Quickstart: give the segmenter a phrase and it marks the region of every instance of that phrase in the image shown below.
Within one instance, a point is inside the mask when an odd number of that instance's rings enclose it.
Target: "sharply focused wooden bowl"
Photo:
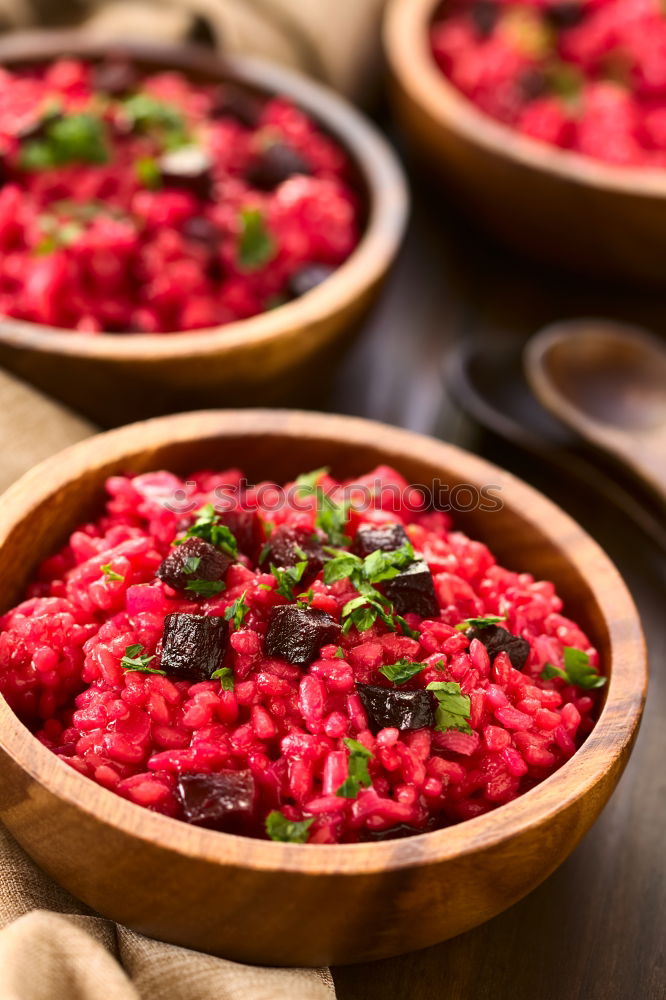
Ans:
[[[618,277],[664,284],[666,276],[663,260],[666,250],[666,171],[615,167],[532,140],[482,113],[445,78],[432,56],[428,31],[442,4],[441,0],[389,0],[384,26],[384,44],[392,77],[394,106],[402,126],[429,169],[437,173],[444,185],[452,186],[478,218],[504,240],[537,257],[605,277]]]
[[[407,217],[408,195],[401,168],[386,142],[363,116],[333,92],[292,71],[254,59],[223,57],[195,47],[162,47],[139,43],[124,43],[111,48],[128,52],[145,70],[178,69],[197,80],[232,80],[263,94],[284,93],[307,112],[346,149],[352,161],[362,197],[366,221],[362,239],[350,258],[323,284],[301,298],[262,315],[209,330],[165,335],[87,335],[9,319],[0,322],[0,363],[106,426],[185,408],[258,404],[319,403],[325,382],[374,297],[399,247]],[[111,46],[74,33],[41,32],[7,36],[0,40],[0,65],[12,66],[51,59],[64,53],[96,60],[107,52]]]
[[[353,476],[387,461],[413,482],[493,487],[504,503],[500,511],[472,511],[456,518],[463,529],[486,541],[505,564],[554,580],[570,614],[589,632],[610,678],[599,722],[576,755],[541,785],[498,810],[450,828],[391,842],[335,846],[278,844],[213,832],[157,815],[116,796],[68,767],[36,740],[0,698],[0,818],[31,856],[55,879],[95,909],[150,936],[241,960],[282,965],[336,963],[375,959],[430,945],[481,923],[516,902],[550,874],[573,849],[603,808],[627,761],[639,724],[647,681],[644,644],[637,612],[619,575],[601,549],[558,507],[513,476],[455,447],[405,431],[357,419],[290,411],[245,410],[186,414],[133,425],[80,443],[36,467],[5,494],[0,507],[0,612],[18,600],[37,562],[52,552],[79,522],[94,513],[108,475],[166,468],[185,474],[199,467],[241,466],[251,478],[287,481],[301,471],[329,464],[335,476]]]

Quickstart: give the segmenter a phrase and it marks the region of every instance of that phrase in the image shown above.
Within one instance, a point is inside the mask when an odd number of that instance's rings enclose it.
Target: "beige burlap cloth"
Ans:
[[[335,1000],[335,991],[329,970],[271,969],[247,966],[148,939],[93,913],[55,884],[28,857],[0,825],[0,1000]],[[15,479],[39,461],[94,432],[92,426],[0,370],[0,490],[6,489]]]

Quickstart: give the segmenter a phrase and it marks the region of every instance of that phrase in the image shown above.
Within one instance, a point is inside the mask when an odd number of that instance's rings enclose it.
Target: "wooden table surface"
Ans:
[[[565,864],[530,896],[484,926],[428,950],[385,961],[333,970],[340,1000],[423,1000],[436,997],[457,1000],[653,1000],[666,997],[664,947],[666,940],[666,676],[666,559],[638,528],[593,488],[574,488],[562,474],[469,425],[446,395],[443,373],[448,354],[459,339],[525,338],[547,321],[577,315],[607,315],[641,321],[666,333],[666,308],[663,298],[580,282],[529,266],[491,245],[453,213],[440,196],[417,181],[414,218],[403,254],[380,302],[338,380],[330,408],[399,424],[465,445],[522,476],[553,497],[601,543],[624,575],[642,614],[651,660],[651,685],[643,725],[630,763],[605,813]]]

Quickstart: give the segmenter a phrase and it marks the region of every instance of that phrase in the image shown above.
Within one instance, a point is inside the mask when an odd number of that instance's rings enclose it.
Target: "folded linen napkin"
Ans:
[[[213,1000],[335,1000],[334,983],[328,970],[260,968],[241,964],[152,940],[100,917],[57,886],[27,856],[8,833],[0,826],[0,999],[7,1000]],[[14,480],[42,459],[94,433],[94,426],[0,370],[0,490],[6,489]]]

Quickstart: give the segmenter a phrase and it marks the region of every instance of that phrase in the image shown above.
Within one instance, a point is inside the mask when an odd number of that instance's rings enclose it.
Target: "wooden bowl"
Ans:
[[[106,426],[185,408],[255,404],[268,405],[321,400],[323,385],[372,301],[400,245],[409,207],[405,180],[395,156],[379,133],[352,107],[329,90],[292,71],[254,59],[223,57],[195,47],[161,47],[135,43],[112,46],[128,52],[145,71],[176,69],[203,81],[232,79],[262,94],[283,93],[310,114],[349,153],[363,198],[366,223],[360,243],[345,263],[322,285],[301,298],[253,318],[202,331],[164,335],[88,335],[10,319],[0,322],[0,364]],[[0,65],[13,67],[66,54],[93,59],[102,57],[111,46],[72,32],[40,32],[8,36],[0,40]]]
[[[418,153],[449,189],[452,184],[473,211],[497,236],[534,256],[605,277],[618,277],[663,284],[666,276],[661,262],[666,251],[666,170],[615,167],[531,139],[483,114],[447,80],[432,57],[428,31],[441,6],[441,0],[389,0],[384,26],[384,43],[392,78],[395,112]]]
[[[610,677],[604,706],[593,732],[571,760],[535,789],[493,812],[449,828],[396,841],[336,846],[279,844],[209,831],[152,813],[113,794],[68,767],[30,734],[0,697],[0,816],[10,831],[45,871],[93,908],[152,937],[245,961],[284,965],[343,963],[380,958],[437,943],[489,919],[528,893],[561,863],[596,819],[621,775],[638,729],[646,688],[645,651],[638,614],[618,573],[600,548],[558,507],[513,476],[451,445],[368,421],[293,411],[245,410],[186,414],[137,424],[80,443],[36,467],[5,494],[0,509],[0,611],[17,602],[37,563],[63,542],[75,525],[95,512],[108,475],[166,468],[185,474],[199,467],[241,466],[251,477],[288,481],[301,471],[329,464],[336,476],[353,476],[388,461],[413,482],[494,487],[503,501],[502,510],[468,512],[457,519],[463,529],[488,542],[503,563],[555,581],[569,611],[587,630]]]

